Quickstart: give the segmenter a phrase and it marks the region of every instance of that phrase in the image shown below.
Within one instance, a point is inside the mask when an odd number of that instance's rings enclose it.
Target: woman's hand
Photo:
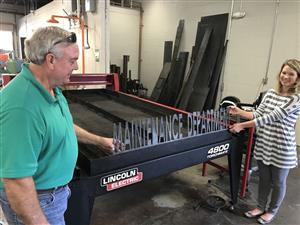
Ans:
[[[229,131],[232,133],[238,133],[243,130],[244,130],[244,128],[241,123],[236,123],[234,124],[229,126]]]
[[[231,106],[227,107],[227,108],[230,115],[240,115],[242,111],[241,109],[236,106]]]

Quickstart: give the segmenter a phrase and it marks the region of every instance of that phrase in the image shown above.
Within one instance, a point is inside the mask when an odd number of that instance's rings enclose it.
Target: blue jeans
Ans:
[[[65,225],[64,214],[67,208],[67,203],[70,196],[71,192],[68,186],[65,186],[54,191],[45,193],[38,194],[38,198],[42,209],[48,221],[52,225]],[[3,212],[9,225],[25,225],[22,221],[11,208],[4,190],[0,190],[0,203],[2,207]]]
[[[285,196],[286,192],[286,181],[289,173],[289,169],[284,169],[276,167],[272,165],[266,165],[261,161],[257,161],[258,166],[259,170],[259,176],[258,199],[258,208],[264,211],[271,213],[275,215],[279,209],[280,206]]]

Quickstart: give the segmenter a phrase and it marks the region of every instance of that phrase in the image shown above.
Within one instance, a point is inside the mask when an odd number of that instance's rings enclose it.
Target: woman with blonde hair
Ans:
[[[236,123],[230,126],[231,133],[237,133],[246,128],[257,127],[257,137],[254,150],[254,157],[257,161],[259,172],[258,203],[257,207],[252,210],[248,211],[244,214],[247,218],[258,218],[258,223],[263,224],[270,223],[274,218],[284,198],[286,191],[286,180],[290,169],[294,168],[298,165],[295,135],[295,127],[296,121],[300,113],[300,61],[295,59],[289,59],[284,62],[278,75],[278,82],[276,90],[270,89],[265,95],[261,103],[255,112],[248,112],[233,106],[229,106],[229,113],[233,115],[239,115],[249,120],[241,123]]]

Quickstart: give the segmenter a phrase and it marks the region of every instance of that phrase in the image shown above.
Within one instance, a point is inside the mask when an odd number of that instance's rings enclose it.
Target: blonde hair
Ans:
[[[65,30],[59,27],[53,26],[50,26],[46,27],[38,28],[34,33],[30,39],[26,39],[25,42],[25,54],[28,61],[35,64],[40,65],[45,61],[45,57],[47,53],[56,51],[54,52],[59,55],[60,51],[54,46],[56,42],[69,36],[70,36],[71,32]]]
[[[280,80],[280,75],[282,71],[285,66],[288,66],[295,71],[296,71],[297,75],[297,79],[293,86],[288,90],[288,94],[295,94],[300,92],[300,61],[296,59],[287,59],[282,65],[279,73],[277,77],[278,82],[277,84],[277,88],[276,88],[278,93],[281,93],[282,91],[282,86]]]

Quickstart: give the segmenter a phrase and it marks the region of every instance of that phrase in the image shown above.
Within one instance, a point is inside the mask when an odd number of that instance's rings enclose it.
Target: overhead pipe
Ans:
[[[82,73],[84,76],[85,72],[85,57],[84,35],[84,31],[85,27],[84,20],[83,16],[79,17],[74,15],[64,16],[56,15],[52,15],[50,19],[46,21],[49,23],[58,23],[60,22],[56,19],[54,18],[60,18],[67,19],[78,20],[80,24],[81,33],[82,41],[82,50],[81,48],[82,56]]]
[[[224,81],[225,71],[227,61],[227,57],[225,56],[221,73],[220,78],[220,84],[217,97],[218,98],[217,101],[218,102],[220,103],[222,98],[223,98],[224,85]],[[231,0],[230,12],[229,15],[228,28],[226,36],[227,45],[227,49],[228,49],[230,44],[230,40],[232,24],[233,15],[234,7],[235,0]],[[215,106],[216,108],[216,105]]]
[[[142,35],[143,25],[144,27],[143,22],[143,15],[144,11],[142,7],[142,5],[140,5],[140,13],[139,30],[139,39],[138,56],[138,79],[141,83],[141,71],[142,55]]]
[[[231,0],[229,17],[228,26],[228,28],[226,40],[228,44],[227,45],[227,49],[229,49],[230,43],[231,34],[232,26],[232,20],[235,19],[240,19],[245,17],[246,16],[246,12],[244,11],[242,11],[242,1],[244,0],[240,0],[240,7],[238,12],[234,12],[234,10],[235,0]],[[227,62],[227,58],[226,55],[223,64],[223,66],[220,78],[220,84],[218,96],[217,102],[220,102],[223,97],[224,85],[224,78],[225,70]]]
[[[272,28],[271,39],[268,54],[266,69],[264,76],[262,79],[262,80],[259,87],[258,88],[256,95],[256,97],[258,97],[262,89],[266,84],[267,86],[268,81],[269,71],[270,64],[272,53],[274,42],[274,38],[276,30],[277,22],[278,17],[279,9],[280,0],[276,0],[275,12],[274,13],[273,26]]]
[[[263,85],[266,85],[268,81],[268,76],[270,64],[270,61],[272,53],[274,42],[274,38],[276,30],[278,16],[280,0],[276,0],[276,3],[274,17],[272,31],[270,45],[269,47],[268,58],[265,74],[265,75],[262,82],[263,82]]]

